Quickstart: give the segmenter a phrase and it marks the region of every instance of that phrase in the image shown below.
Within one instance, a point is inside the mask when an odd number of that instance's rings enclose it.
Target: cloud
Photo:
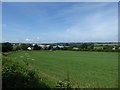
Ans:
[[[102,42],[111,41],[118,41],[118,22],[117,9],[111,9],[111,8],[106,11],[95,12],[91,13],[84,17],[85,18],[78,21],[74,24],[68,27],[67,29],[55,32],[50,32],[45,34],[44,37],[49,40],[51,39],[51,41],[63,41],[65,42],[76,41],[80,42],[79,41],[85,42],[83,41],[92,41],[90,42],[99,41],[104,41]],[[115,13],[115,15],[112,14]]]
[[[9,26],[7,23],[7,30],[4,31],[4,33],[8,39],[12,38],[12,39],[16,38],[22,41],[29,42],[67,42],[76,41],[78,42],[83,41],[81,42],[88,41],[117,41],[118,35],[118,18],[117,3],[86,3],[82,2],[84,3],[64,3],[60,4],[54,3],[48,3],[46,4],[44,3],[40,5],[30,4],[32,5],[25,4],[17,5],[16,3],[16,10],[23,14],[22,20],[27,21],[23,23],[20,23],[19,18],[16,18],[19,20],[13,22],[19,26],[13,25],[12,27],[11,22],[10,22]],[[56,4],[55,6],[52,4]],[[19,6],[19,10],[18,8],[17,6]],[[52,8],[50,7],[51,5],[52,7]],[[26,8],[26,9],[23,8],[27,7]],[[3,26],[6,27],[6,25]]]
[[[24,40],[29,42],[33,40],[31,39],[30,39],[27,38]]]
[[[96,19],[96,21],[93,21],[94,18],[90,18],[92,19],[89,19],[86,23],[85,25],[85,21],[83,26],[81,23],[80,23],[69,28],[64,32],[63,33],[61,36],[65,39],[67,40],[68,39],[75,41],[75,40],[78,41],[117,41],[118,34],[117,31],[118,30],[117,25],[117,20],[113,20],[107,21],[103,20],[105,21],[98,22],[100,21]],[[87,24],[88,22],[91,24]]]

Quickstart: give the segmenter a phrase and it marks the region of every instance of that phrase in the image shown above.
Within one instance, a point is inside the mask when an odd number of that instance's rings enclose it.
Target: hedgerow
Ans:
[[[37,73],[33,70],[35,69],[32,69],[28,66],[27,65],[23,65],[20,63],[10,59],[10,58],[3,56],[2,59],[2,85],[3,89],[6,88],[45,88],[49,89],[49,86],[48,86],[44,83],[41,81],[40,82],[40,77],[38,77]]]

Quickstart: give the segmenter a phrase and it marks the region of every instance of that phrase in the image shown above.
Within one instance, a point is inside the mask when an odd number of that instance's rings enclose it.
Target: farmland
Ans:
[[[51,87],[55,88],[57,84],[56,83],[60,81],[64,81],[64,83],[69,76],[69,81],[71,86],[74,88],[113,88],[117,88],[118,82],[118,53],[106,52],[96,52],[78,51],[15,51],[13,52],[9,52],[7,56],[15,61],[22,63],[25,62],[37,71],[40,77],[44,78],[46,80],[42,80],[46,83]]]

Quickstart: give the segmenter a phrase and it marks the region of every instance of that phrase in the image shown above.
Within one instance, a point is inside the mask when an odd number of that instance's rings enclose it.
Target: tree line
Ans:
[[[62,44],[50,44],[49,47],[45,47],[43,48],[39,46],[36,44],[35,45],[29,44],[25,44],[25,43],[18,45],[12,45],[11,43],[8,42],[0,44],[1,46],[2,44],[2,52],[14,51],[21,50],[28,50],[28,47],[31,47],[33,51],[34,50],[66,50],[81,51],[100,51],[111,52],[115,52],[119,51],[119,46],[116,46],[114,51],[113,48],[115,46],[102,46],[102,50],[101,48],[99,49],[100,48],[95,48],[94,44],[89,43],[75,44],[66,43]],[[58,46],[61,46],[59,45],[64,46],[62,48]],[[56,48],[53,47],[56,46]]]

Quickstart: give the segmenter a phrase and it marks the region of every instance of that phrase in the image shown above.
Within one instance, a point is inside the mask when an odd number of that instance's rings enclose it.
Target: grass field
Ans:
[[[63,81],[67,79],[69,74],[69,80],[72,87],[77,88],[114,88],[118,87],[118,53],[106,52],[87,52],[81,51],[83,52],[77,51],[19,51],[15,52],[10,52],[7,56],[13,59],[22,63],[23,61],[28,63],[31,66],[36,69],[39,74],[39,76],[45,78],[44,82],[46,82],[49,86],[54,87],[56,87],[58,81]]]

